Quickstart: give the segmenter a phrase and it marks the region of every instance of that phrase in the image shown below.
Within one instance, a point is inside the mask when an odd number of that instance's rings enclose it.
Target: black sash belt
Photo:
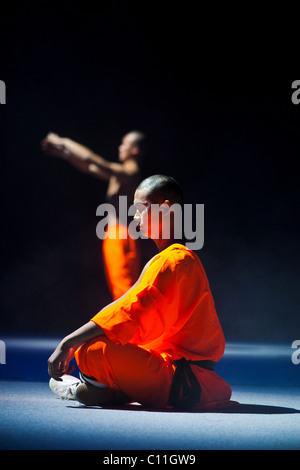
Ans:
[[[213,371],[216,365],[216,362],[208,360],[193,361],[182,358],[182,359],[174,361],[176,367],[170,392],[168,404],[174,407],[174,409],[181,410],[191,410],[200,401],[201,391],[201,387],[192,370],[190,365],[196,365],[209,370]]]

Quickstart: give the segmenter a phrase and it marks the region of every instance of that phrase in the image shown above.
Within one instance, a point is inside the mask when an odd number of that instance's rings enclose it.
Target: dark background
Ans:
[[[133,129],[143,130],[149,136],[149,155],[144,164],[145,174],[165,173],[173,176],[182,184],[187,202],[205,204],[205,247],[198,252],[208,276],[226,338],[231,341],[291,342],[299,337],[299,186],[298,167],[300,136],[300,106],[291,104],[292,82],[298,78],[293,68],[296,55],[291,54],[292,41],[285,47],[265,26],[271,22],[246,26],[241,12],[234,31],[219,11],[220,28],[216,13],[206,14],[188,5],[148,2],[111,2],[69,3],[44,2],[36,6],[21,2],[7,5],[1,19],[1,79],[6,82],[7,104],[1,108],[2,225],[1,317],[0,332],[6,334],[64,335],[88,320],[111,299],[105,283],[101,255],[101,241],[96,238],[96,207],[104,201],[106,184],[80,173],[63,161],[44,155],[40,149],[40,141],[50,131],[72,138],[88,146],[106,158],[116,161],[119,142],[124,134]],[[264,39],[257,40],[258,31],[264,31]]]

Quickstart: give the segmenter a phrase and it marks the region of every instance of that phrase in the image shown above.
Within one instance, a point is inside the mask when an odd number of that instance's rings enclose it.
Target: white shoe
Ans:
[[[55,379],[51,378],[49,382],[49,386],[52,391],[60,398],[66,400],[76,400],[75,395],[76,389],[78,385],[78,384],[82,383],[79,379],[70,375],[65,375],[63,376],[62,377],[62,381],[56,381]]]

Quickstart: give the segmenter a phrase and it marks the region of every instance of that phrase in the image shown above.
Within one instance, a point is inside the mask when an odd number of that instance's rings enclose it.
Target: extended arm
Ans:
[[[65,159],[78,169],[84,172],[104,180],[109,180],[111,176],[116,176],[122,178],[127,178],[134,174],[138,169],[136,163],[132,161],[125,162],[124,164],[111,162],[98,155],[88,148],[68,138],[64,138],[50,132],[42,142],[42,149],[52,155]]]
[[[88,341],[93,338],[104,334],[104,332],[101,327],[90,321],[64,338],[59,344],[48,360],[48,372],[50,376],[56,380],[61,381],[61,376],[65,374],[70,373],[72,369],[69,368],[69,364],[73,357],[76,349],[82,344]]]

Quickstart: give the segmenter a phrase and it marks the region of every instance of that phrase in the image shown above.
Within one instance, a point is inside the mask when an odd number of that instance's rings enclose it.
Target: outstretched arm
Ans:
[[[111,176],[117,176],[121,178],[127,178],[137,172],[138,168],[136,163],[132,161],[125,162],[124,164],[111,162],[96,154],[88,148],[68,138],[61,137],[53,133],[49,133],[42,142],[42,149],[51,155],[60,157],[68,161],[79,170],[92,175],[103,180],[109,180]]]
[[[70,373],[73,369],[68,366],[73,357],[77,347],[93,338],[104,334],[103,329],[94,323],[94,322],[90,321],[64,338],[59,344],[48,360],[48,372],[50,376],[56,380],[61,381],[61,377],[65,374]]]

